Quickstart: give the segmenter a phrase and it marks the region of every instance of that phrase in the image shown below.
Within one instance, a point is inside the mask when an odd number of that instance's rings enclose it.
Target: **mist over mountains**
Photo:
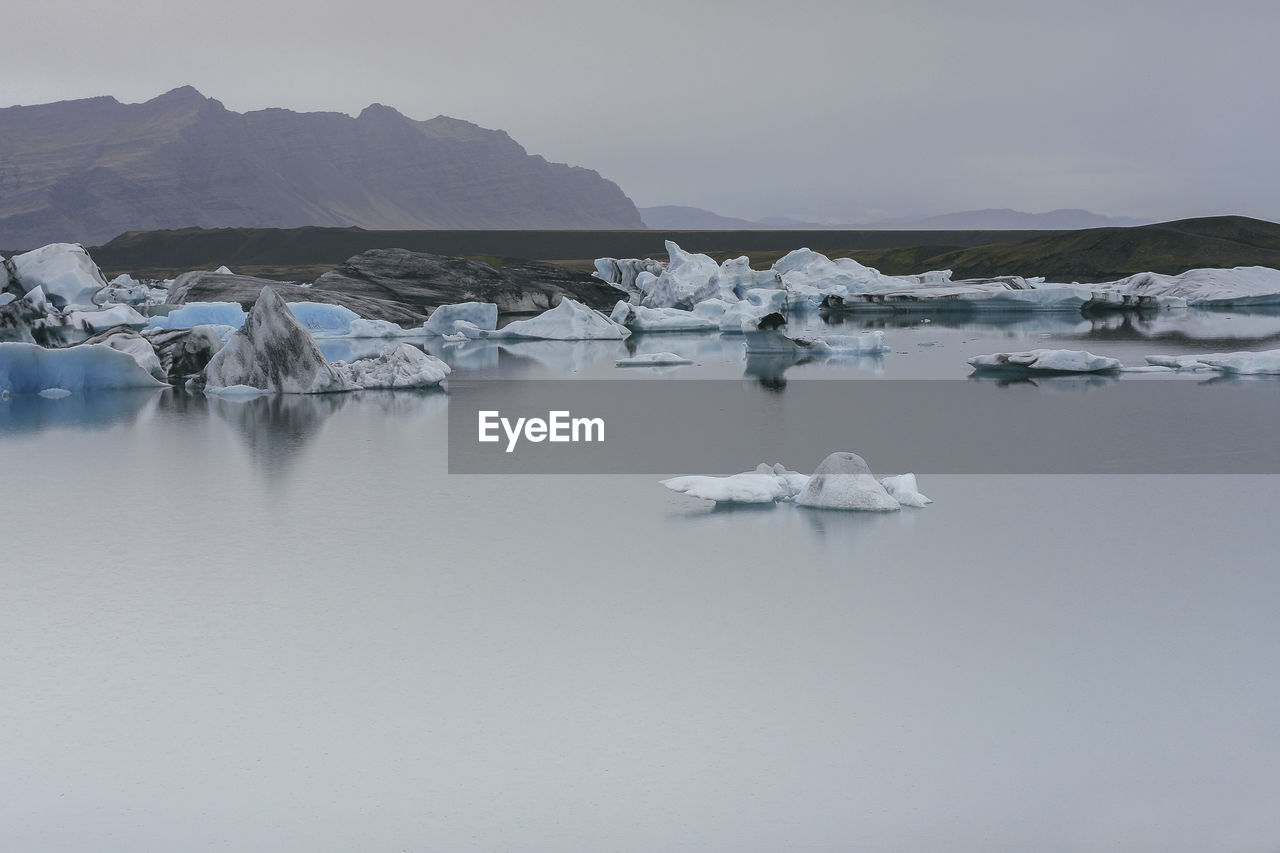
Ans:
[[[9,248],[32,247],[54,241],[102,243],[125,231],[189,227],[289,227],[320,225],[399,229],[446,228],[644,228],[636,207],[617,185],[589,169],[550,162],[528,153],[505,133],[444,116],[417,122],[386,106],[374,103],[354,118],[340,113],[297,113],[283,108],[237,113],[190,87],[181,87],[140,104],[125,104],[108,97],[0,109],[0,244]]]

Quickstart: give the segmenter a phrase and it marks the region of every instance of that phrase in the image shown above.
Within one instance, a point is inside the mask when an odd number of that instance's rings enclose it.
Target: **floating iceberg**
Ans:
[[[71,326],[90,333],[101,331],[116,326],[125,326],[140,329],[148,325],[148,319],[128,305],[121,304],[97,311],[71,311],[65,317]]]
[[[666,307],[687,309],[705,299],[720,295],[718,282],[720,266],[707,255],[683,251],[674,241],[666,241],[665,245],[670,259],[665,269],[653,279],[639,277],[636,284],[644,293],[640,303],[643,307],[658,308]]]
[[[893,499],[897,501],[901,506],[922,507],[933,502],[918,491],[917,479],[913,473],[899,475],[887,477],[880,479],[881,484]]]
[[[428,334],[441,336],[460,333],[467,334],[463,329],[493,331],[497,328],[498,309],[496,303],[472,302],[465,302],[438,306],[423,324],[423,330]]]
[[[1177,356],[1166,356],[1162,355],[1146,356],[1146,361],[1153,366],[1169,367],[1178,370],[1199,370],[1214,369],[1228,374],[1247,375],[1269,375],[1280,374],[1280,349],[1266,351],[1252,352],[1246,351],[1227,353],[1212,353]]]
[[[797,472],[787,470],[779,463],[772,465],[762,463],[753,471],[722,477],[691,475],[667,479],[659,482],[667,488],[694,497],[722,503],[760,504],[791,500],[807,486],[809,478]]]
[[[509,339],[514,338],[556,340],[621,340],[630,335],[630,331],[597,311],[566,297],[558,305],[533,318],[513,322],[499,330],[485,333],[487,337]]]
[[[803,490],[794,500],[798,505],[815,508],[868,511],[895,511],[900,509],[900,504],[872,474],[864,459],[856,454],[845,452],[838,452],[830,455],[819,465]]]
[[[451,372],[447,364],[439,359],[426,354],[411,345],[402,343],[375,357],[357,360],[351,363],[339,362],[333,365],[334,370],[356,389],[399,389],[422,388],[436,386]]]
[[[292,314],[283,299],[269,287],[264,287],[257,301],[242,326],[210,360],[204,371],[205,388],[214,391],[240,385],[278,393],[319,393],[352,390],[353,384],[325,360],[309,332]]]
[[[615,360],[615,366],[620,367],[643,366],[668,366],[693,364],[691,360],[677,354],[669,352],[658,352],[627,357]]]
[[[968,363],[978,371],[1065,373],[1101,372],[1117,370],[1121,365],[1118,359],[1093,354],[1086,351],[1038,349],[1033,351],[997,353],[969,358]]]
[[[288,303],[289,310],[297,321],[303,325],[314,336],[344,336],[349,333],[352,322],[360,319],[359,315],[350,309],[340,305],[306,301]]]
[[[1280,271],[1269,267],[1249,266],[1229,269],[1211,268],[1194,269],[1179,275],[1168,275],[1146,272],[1105,284],[1092,286],[1094,290],[1122,297],[1172,297],[1185,300],[1192,307],[1231,308],[1280,305]]]
[[[217,325],[239,328],[244,324],[247,314],[238,302],[192,302],[175,309],[167,315],[152,317],[146,329],[184,329],[198,326]]]
[[[64,310],[71,308],[93,309],[97,306],[93,297],[108,284],[88,254],[79,244],[55,243],[13,257],[11,261],[19,283],[28,292],[39,286],[54,308]]]
[[[85,340],[78,346],[101,344],[130,355],[141,367],[158,380],[166,383],[168,375],[151,341],[128,327],[115,327],[105,332],[96,334]]]
[[[390,321],[377,319],[358,318],[351,321],[345,337],[356,338],[387,338],[422,337],[425,333],[421,327],[406,329]]]
[[[635,332],[668,332],[713,331],[719,328],[718,321],[684,310],[673,308],[650,308],[619,301],[610,316],[610,320]]]
[[[30,343],[0,342],[0,394],[38,393],[50,389],[60,389],[73,392],[129,388],[163,387],[163,383],[149,373],[129,354],[102,344],[83,345],[60,349],[47,349]]]

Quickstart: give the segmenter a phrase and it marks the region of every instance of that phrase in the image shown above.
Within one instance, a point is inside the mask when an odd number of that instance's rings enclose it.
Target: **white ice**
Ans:
[[[1214,369],[1228,374],[1249,375],[1271,375],[1280,374],[1280,349],[1254,352],[1247,351],[1224,353],[1212,353],[1178,356],[1148,355],[1145,360],[1152,365],[1171,367],[1178,370],[1197,370]]]
[[[12,260],[20,285],[28,292],[36,287],[41,287],[46,297],[60,310],[75,308],[93,310],[96,306],[94,296],[107,285],[100,270],[80,244],[55,243],[14,256]]]
[[[342,362],[332,365],[336,372],[356,389],[398,389],[421,388],[436,386],[451,372],[447,364],[441,360],[425,353],[411,345],[402,343],[386,350],[378,356],[355,361],[351,363]]]
[[[715,331],[719,326],[718,322],[692,312],[674,308],[648,308],[619,300],[610,316],[611,321],[627,327],[634,332],[664,332]]]
[[[977,371],[1040,372],[1098,372],[1116,370],[1122,365],[1118,359],[1093,354],[1086,351],[1041,349],[1022,352],[1008,352],[977,356],[967,360]]]
[[[816,469],[804,489],[795,499],[797,505],[816,508],[868,511],[895,511],[900,509],[900,504],[872,474],[864,459],[856,454],[845,452],[837,452],[828,456]]]
[[[148,324],[148,318],[142,315],[129,305],[119,304],[101,310],[91,311],[71,311],[66,316],[67,321],[75,328],[90,332],[101,331],[116,326],[125,326],[140,329]]]
[[[586,340],[621,340],[630,335],[630,330],[612,321],[601,313],[569,298],[564,298],[558,305],[533,318],[513,322],[499,330],[485,333],[487,337],[505,339]]]
[[[621,358],[615,361],[615,367],[685,365],[694,363],[689,359],[672,352],[657,352]]]
[[[1259,266],[1248,266],[1229,269],[1217,268],[1194,269],[1179,275],[1167,275],[1145,272],[1106,284],[1091,286],[1096,290],[1131,296],[1172,297],[1183,299],[1191,306],[1223,308],[1280,305],[1280,270]]]
[[[933,501],[919,492],[916,476],[912,473],[881,478],[880,483],[885,489],[901,506],[916,507],[924,507]]]

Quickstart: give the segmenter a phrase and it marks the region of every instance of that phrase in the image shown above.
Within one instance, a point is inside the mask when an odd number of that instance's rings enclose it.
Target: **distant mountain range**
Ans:
[[[1145,220],[1122,217],[1111,217],[1076,209],[1061,209],[1043,213],[1027,213],[1010,209],[983,209],[926,217],[910,217],[855,224],[826,225],[783,217],[770,217],[759,220],[748,220],[722,216],[711,211],[689,206],[659,206],[639,208],[640,215],[647,227],[662,230],[846,230],[869,229],[900,230],[1069,230],[1113,226],[1132,226],[1146,224]]]
[[[505,133],[444,116],[417,122],[386,106],[373,104],[355,118],[339,113],[298,113],[279,108],[237,114],[190,87],[182,87],[141,104],[124,104],[108,97],[0,109],[0,246],[23,249],[58,240],[100,244],[126,231],[191,227],[289,227],[321,225],[395,229],[454,228],[495,229],[644,228],[637,208],[617,185],[589,169],[553,163],[527,152]]]

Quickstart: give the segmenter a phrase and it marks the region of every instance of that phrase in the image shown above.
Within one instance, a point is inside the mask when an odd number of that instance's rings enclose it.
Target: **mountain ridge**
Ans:
[[[411,229],[448,228],[643,228],[634,204],[616,184],[583,167],[551,162],[524,149],[506,133],[443,115],[419,122],[384,104],[371,104],[354,117],[339,112],[296,112],[278,107],[239,113],[185,85],[138,104],[125,104],[110,96],[0,109],[0,244],[29,247],[60,240],[89,244],[104,242],[126,231],[190,227],[297,227],[313,225]]]

